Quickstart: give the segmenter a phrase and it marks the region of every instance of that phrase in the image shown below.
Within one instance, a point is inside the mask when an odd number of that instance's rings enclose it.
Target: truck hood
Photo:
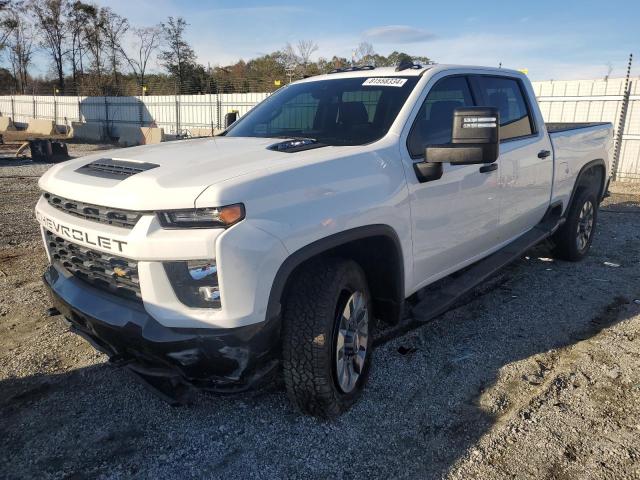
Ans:
[[[41,177],[39,184],[41,189],[63,197],[94,204],[133,210],[147,210],[191,208],[199,194],[212,185],[238,176],[259,172],[280,163],[300,160],[307,152],[287,153],[270,150],[266,147],[283,140],[268,138],[243,138],[218,137],[170,142],[160,144],[99,152],[54,166]],[[112,178],[93,175],[77,171],[83,166],[102,159],[130,162],[134,164],[155,164],[154,168],[124,178]]]

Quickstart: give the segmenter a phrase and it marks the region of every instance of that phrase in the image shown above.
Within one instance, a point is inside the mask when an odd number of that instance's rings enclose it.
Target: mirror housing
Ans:
[[[454,110],[452,130],[452,140],[450,144],[442,145],[428,145],[425,150],[425,163],[450,163],[456,165],[479,164],[486,164],[495,162],[499,155],[499,144],[500,140],[499,129],[500,122],[498,109],[493,107],[461,107]]]

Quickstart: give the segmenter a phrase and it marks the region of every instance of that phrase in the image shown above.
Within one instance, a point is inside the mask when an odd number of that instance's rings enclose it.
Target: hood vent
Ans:
[[[327,146],[326,144],[318,142],[317,140],[308,138],[293,138],[285,141],[270,145],[267,149],[287,153],[293,153]]]
[[[77,169],[76,172],[96,177],[122,180],[136,174],[158,167],[159,165],[150,163],[134,162],[124,160],[110,159],[104,159],[96,160]]]

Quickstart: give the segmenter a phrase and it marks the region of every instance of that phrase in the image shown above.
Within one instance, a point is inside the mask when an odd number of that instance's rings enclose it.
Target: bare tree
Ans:
[[[122,55],[120,45],[122,38],[129,29],[129,23],[127,19],[114,12],[111,8],[106,7],[101,10],[102,21],[100,25],[102,30],[106,47],[108,50],[108,59],[113,77],[114,85],[118,86],[118,68],[121,62]]]
[[[72,76],[74,84],[77,89],[78,81],[78,76],[84,75],[83,59],[86,51],[85,32],[85,27],[89,22],[91,18],[97,16],[97,10],[95,6],[76,0],[71,6],[69,17],[70,40],[69,53],[72,69]]]
[[[105,44],[103,24],[104,24],[104,18],[102,10],[94,9],[87,18],[83,30],[84,41],[87,49],[90,55],[91,63],[94,71],[99,79],[103,73]]]
[[[10,18],[9,11],[10,4],[9,0],[0,0],[0,52],[5,48],[7,39],[11,34],[15,26],[14,21]]]
[[[36,22],[36,27],[40,35],[40,45],[49,51],[58,77],[58,85],[61,91],[64,89],[64,61],[66,54],[66,43],[69,30],[69,25],[67,17],[70,6],[66,0],[31,0],[29,3],[30,10],[33,14]]]
[[[310,58],[313,53],[318,50],[318,45],[314,42],[310,40],[299,40],[297,46],[297,51],[299,58],[299,62],[303,69],[303,73],[306,73],[307,67],[310,62]]]
[[[160,24],[164,34],[165,48],[160,54],[159,59],[170,74],[174,75],[182,88],[187,76],[188,70],[194,66],[196,62],[196,54],[184,37],[185,30],[188,25],[184,19],[180,17],[169,17],[167,23]]]
[[[33,25],[29,23],[27,19],[29,18],[23,5],[18,5],[9,10],[6,21],[11,25],[11,32],[6,41],[15,82],[16,91],[23,94],[25,93],[29,79],[28,69],[30,65],[34,49],[34,43],[35,33]]]
[[[370,65],[375,63],[375,59],[376,53],[371,43],[364,41],[362,41],[354,51],[354,59],[357,64],[362,65]]]
[[[146,27],[142,28],[134,28],[132,32],[133,34],[132,54],[127,53],[125,49],[121,47],[121,53],[128,63],[141,88],[144,88],[145,74],[149,60],[154,52],[159,48],[161,37],[161,31],[159,27]]]
[[[606,83],[609,79],[611,74],[612,73],[614,68],[613,65],[611,61],[610,61],[606,63],[607,70],[607,74],[605,75],[604,80]]]
[[[283,65],[285,72],[289,79],[290,84],[300,62],[299,58],[293,46],[288,42],[283,49],[281,58],[282,58]]]

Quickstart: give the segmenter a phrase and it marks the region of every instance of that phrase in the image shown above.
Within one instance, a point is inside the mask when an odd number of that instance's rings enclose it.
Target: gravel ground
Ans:
[[[199,395],[192,406],[173,408],[154,397],[123,370],[112,367],[84,341],[68,332],[60,319],[44,317],[48,302],[40,278],[46,262],[32,210],[38,196],[36,177],[48,166],[0,160],[0,476],[6,478],[390,478],[536,478],[563,479],[640,478],[640,198],[622,184],[604,205],[591,255],[579,264],[552,261],[546,246],[539,246],[473,293],[462,305],[422,327],[385,344],[377,349],[371,381],[360,403],[338,420],[330,424],[296,414],[279,388],[233,397]]]

